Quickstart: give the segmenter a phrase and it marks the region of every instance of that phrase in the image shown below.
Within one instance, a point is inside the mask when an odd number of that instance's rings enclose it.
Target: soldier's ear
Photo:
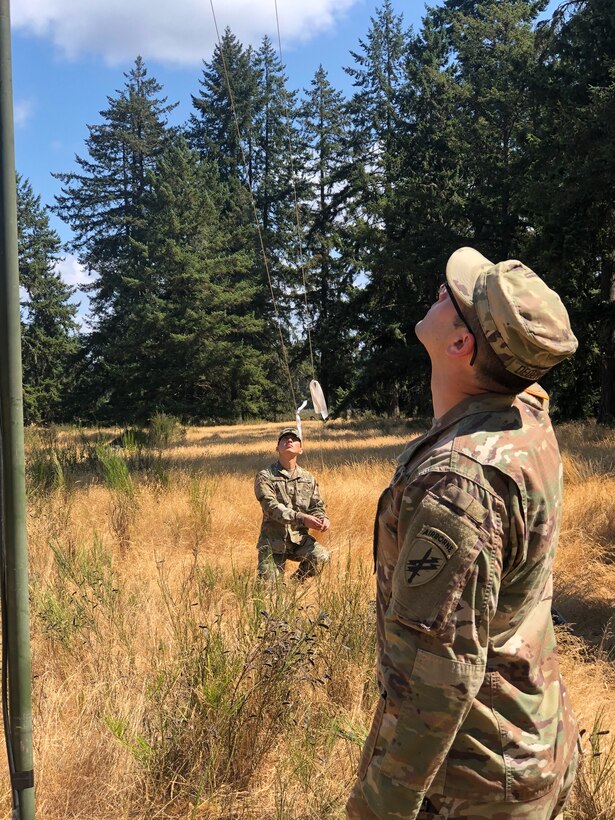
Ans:
[[[446,351],[448,355],[454,358],[471,356],[474,350],[475,341],[471,332],[467,328],[461,327],[455,328],[455,333],[448,345]]]

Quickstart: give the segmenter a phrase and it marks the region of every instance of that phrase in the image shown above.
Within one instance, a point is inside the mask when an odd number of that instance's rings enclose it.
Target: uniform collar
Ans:
[[[289,471],[282,467],[281,462],[277,461],[275,466],[277,470],[277,472],[285,477],[290,479],[295,478],[299,475],[300,469],[301,469],[298,464],[295,467],[294,471]]]
[[[413,441],[400,455],[397,461],[400,466],[406,465],[419,446],[425,444],[427,440],[441,435],[444,431],[464,418],[472,415],[493,412],[500,412],[510,410],[515,404],[520,402],[540,411],[548,411],[548,394],[537,384],[533,384],[525,391],[517,395],[511,394],[483,393],[468,397],[460,402],[439,418],[434,420],[431,429]]]
[[[447,428],[461,419],[474,414],[504,410],[510,408],[516,399],[516,395],[489,393],[484,393],[467,397],[438,418],[433,419],[432,426],[427,435],[439,432]]]
[[[549,410],[549,396],[538,383],[534,383],[521,393],[517,395],[502,393],[480,393],[475,396],[470,396],[454,406],[438,419],[434,419],[431,428],[427,433],[428,436],[441,431],[463,418],[480,413],[496,412],[509,409],[517,400],[529,405],[537,410]]]
[[[439,418],[434,420],[431,428],[426,435],[430,435],[441,431],[450,426],[462,418],[479,413],[499,411],[509,409],[518,400],[536,409],[546,411],[548,410],[548,395],[539,384],[535,383],[517,395],[513,394],[485,393],[470,396],[460,402]]]

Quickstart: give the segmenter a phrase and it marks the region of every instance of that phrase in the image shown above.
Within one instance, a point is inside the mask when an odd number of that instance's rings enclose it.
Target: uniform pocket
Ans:
[[[257,545],[258,549],[268,549],[275,554],[283,554],[286,550],[286,537],[287,529],[285,525],[274,522],[265,522],[262,527]]]
[[[450,738],[458,729],[460,718],[468,701],[479,688],[485,673],[484,664],[457,661],[418,650],[411,673],[412,686],[400,707],[394,736],[388,744],[380,770],[382,774],[392,779],[401,780],[410,788],[420,791],[427,779],[434,777],[441,770]]]
[[[550,790],[561,773],[562,740],[561,733],[560,690],[558,684],[553,684],[541,693],[530,693],[522,691],[499,673],[491,673],[493,696],[493,710],[500,731],[506,775],[507,792],[506,800],[513,801],[535,800]]]
[[[311,481],[303,479],[298,479],[295,483],[296,503],[302,508],[308,508],[313,492],[313,486]]]

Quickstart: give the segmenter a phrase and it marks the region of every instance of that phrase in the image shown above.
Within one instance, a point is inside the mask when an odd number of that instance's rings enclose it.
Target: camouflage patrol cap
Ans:
[[[547,286],[533,271],[517,260],[510,260],[494,264],[473,248],[465,247],[454,252],[448,261],[446,269],[447,283],[461,305],[474,311],[491,347],[507,370],[529,380],[535,380],[547,373],[552,367],[575,352],[579,343],[571,330],[568,314],[558,294]]]
[[[287,435],[293,435],[300,441],[302,441],[302,436],[297,428],[287,427],[282,430],[279,434],[277,441],[279,442],[281,438]]]

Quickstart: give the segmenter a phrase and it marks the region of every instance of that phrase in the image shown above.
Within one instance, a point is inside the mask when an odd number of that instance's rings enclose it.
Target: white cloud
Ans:
[[[209,0],[176,0],[172,3],[146,0],[19,0],[13,14],[13,25],[42,37],[49,38],[66,57],[74,59],[85,53],[101,55],[110,65],[125,62],[140,54],[145,58],[180,65],[198,65],[202,59],[208,59],[217,39]],[[297,42],[310,40],[331,29],[358,0],[311,0],[305,3],[294,0],[277,0],[283,50]],[[244,44],[259,42],[264,34],[269,34],[277,44],[277,33],[274,0],[213,0],[220,34],[227,25]]]
[[[16,127],[24,126],[34,112],[34,103],[30,100],[22,100],[16,101],[14,105],[14,123]]]
[[[88,321],[88,314],[90,306],[89,296],[80,289],[83,285],[91,282],[96,278],[97,274],[88,274],[84,266],[80,264],[74,255],[68,254],[65,258],[57,263],[56,269],[65,283],[78,289],[69,302],[79,306],[75,319],[82,329],[86,330],[90,329],[90,325]]]
[[[88,274],[84,266],[80,264],[74,255],[68,254],[65,258],[57,263],[56,268],[64,282],[72,287],[80,288],[83,285],[93,281],[94,276]]]

